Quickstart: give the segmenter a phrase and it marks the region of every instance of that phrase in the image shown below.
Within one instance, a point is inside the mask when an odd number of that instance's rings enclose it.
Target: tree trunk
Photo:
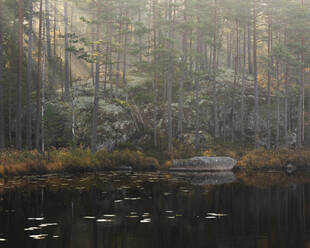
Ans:
[[[172,4],[171,0],[169,0],[169,21],[168,48],[169,57],[168,68],[167,88],[168,106],[168,151],[172,153],[172,87],[173,73],[173,69],[172,52],[173,46],[172,41],[173,37],[172,22]]]
[[[22,130],[21,126],[22,104],[22,81],[23,61],[23,2],[24,1],[20,0],[18,2],[18,16],[19,20],[18,25],[18,72],[17,96],[17,101],[16,122],[16,148],[21,150],[22,146]]]
[[[94,97],[94,104],[92,116],[92,124],[91,143],[91,152],[94,153],[97,151],[97,134],[98,118],[99,98],[99,81],[100,69],[99,58],[97,57],[96,60],[95,82]],[[96,36],[97,42],[100,38],[100,25],[101,24],[97,23],[97,27]],[[101,44],[97,43],[96,48],[97,52],[97,56],[100,52],[100,45]],[[100,10],[100,6],[97,6],[97,10],[98,10],[97,14],[99,17],[101,12]]]
[[[246,63],[246,27],[244,27],[244,31],[243,48],[243,62],[242,79],[242,83],[241,100],[241,129],[242,139],[244,138],[245,132],[245,123],[244,125],[245,117],[245,81]]]
[[[199,61],[200,63],[200,44],[201,40],[200,31],[200,18],[198,15],[197,20],[197,51],[196,60],[195,73],[196,71],[195,80],[195,148],[196,150],[200,149],[200,137],[199,133],[200,125],[200,113],[199,98],[200,84],[200,80],[199,76],[200,68]]]
[[[253,61],[254,69],[253,73],[254,79],[255,102],[254,110],[255,116],[255,125],[254,129],[255,135],[255,146],[258,147],[259,135],[259,119],[258,100],[258,91],[257,72],[257,32],[256,34],[257,26],[257,3],[256,1],[258,0],[254,0],[253,9],[254,10],[253,17]]]
[[[276,64],[276,76],[277,82],[276,99],[277,108],[276,113],[276,147],[278,148],[280,144],[280,73],[279,62],[277,59]]]
[[[252,55],[251,50],[252,52],[251,38],[252,34],[251,36],[251,26],[249,23],[248,28],[248,70],[249,74],[252,74],[253,72],[252,59]]]
[[[26,142],[27,148],[31,150],[32,148],[32,106],[31,102],[32,84],[32,72],[33,74],[32,62],[33,58],[32,57],[32,51],[33,31],[33,9],[32,0],[29,0],[29,21],[28,42],[28,52],[27,73],[27,101],[26,122]]]
[[[109,25],[109,47],[108,51],[109,61],[108,59],[109,67],[109,74],[110,90],[111,98],[115,97],[114,96],[113,83],[113,65],[112,61],[113,59],[112,42],[113,30],[113,26],[111,22]]]
[[[288,132],[288,96],[289,98],[288,93],[288,64],[286,64],[285,67],[285,94],[284,115],[284,132],[285,146],[288,147],[289,147]]]
[[[123,79],[122,77],[123,84],[125,91],[125,96],[126,102],[128,102],[127,87],[127,82],[126,78],[127,70],[127,61],[128,43],[128,33],[129,31],[128,24],[127,22],[125,26],[124,43],[123,60]],[[126,20],[127,18],[127,10],[126,12]]]
[[[72,77],[72,54],[70,51],[69,58],[69,74],[70,90],[72,87],[73,80]],[[71,4],[71,13],[70,22],[71,20],[70,27],[70,32],[72,35],[73,31],[73,21],[74,11],[73,4]],[[71,47],[72,46],[71,42],[69,42],[69,46]]]
[[[303,137],[304,121],[303,122],[304,117],[304,113],[303,109],[304,103],[304,77],[305,73],[304,66],[304,34],[302,34],[301,41],[301,48],[302,46],[301,53],[301,66],[302,66],[300,78],[299,96],[298,99],[298,117],[297,136],[297,146],[300,148],[302,145],[303,141]],[[303,0],[302,1],[302,8],[304,7]]]
[[[158,144],[157,137],[157,122],[158,106],[157,100],[158,96],[157,77],[158,77],[157,73],[157,56],[156,52],[157,46],[157,35],[156,31],[157,25],[156,26],[157,16],[157,0],[153,0],[153,47],[154,51],[153,56],[154,71],[153,80],[153,96],[154,112],[153,117],[154,121],[153,134],[154,145],[156,148]]]
[[[271,108],[271,95],[270,97],[271,91],[271,79],[272,71],[271,73],[272,64],[271,60],[272,38],[272,23],[271,16],[269,13],[268,20],[268,67],[267,86],[267,104],[268,108]],[[271,145],[271,111],[268,111],[267,114],[267,149],[270,149]]]
[[[120,73],[120,67],[121,53],[120,49],[122,38],[122,6],[119,6],[119,12],[120,10],[119,17],[119,27],[118,42],[119,47],[117,53],[116,71],[116,84],[115,91],[116,97],[119,97],[119,91]]]
[[[214,13],[214,25],[213,44],[213,88],[212,92],[213,90],[212,96],[213,94],[213,106],[214,126],[214,134],[216,139],[220,138],[219,137],[219,133],[218,116],[217,97],[217,84],[216,80],[217,68],[217,57],[216,59],[217,51],[217,1],[215,0],[214,1],[215,8]]]
[[[183,69],[182,77],[180,80],[179,92],[179,96],[178,115],[178,136],[181,137],[183,133],[184,110],[183,108],[184,102],[184,84],[187,79],[187,30],[183,30],[182,45],[182,54],[183,52],[182,59],[182,71]],[[186,0],[184,2],[184,23],[188,22],[187,21],[187,14],[186,12],[187,4]]]
[[[46,30],[47,47],[47,54],[49,62],[52,56],[51,53],[51,43],[50,28],[50,24],[49,7],[49,0],[45,0],[45,14]]]
[[[234,67],[234,81],[232,93],[232,102],[231,121],[231,140],[232,144],[234,142],[235,128],[235,93],[238,77],[238,73],[239,67],[238,69],[239,62],[238,64],[239,58],[239,24],[237,19],[236,24],[236,51]]]
[[[55,0],[54,7],[54,21],[53,25],[54,23],[53,30],[53,54],[55,58],[56,56],[56,36],[57,20],[57,9],[56,2]]]
[[[68,50],[69,46],[68,35],[68,5],[67,0],[65,0],[64,3],[64,17],[65,37],[65,99],[68,100],[69,100],[70,94],[70,90],[69,73],[69,54]]]
[[[37,77],[37,86],[36,105],[36,118],[35,137],[35,146],[38,151],[42,150],[41,149],[40,144],[40,137],[41,117],[41,98],[40,100],[41,94],[41,60],[42,40],[42,1],[44,0],[40,0],[39,20],[39,32],[38,37],[39,35],[38,46],[38,63],[37,70],[38,68]]]
[[[3,77],[4,66],[3,63],[3,37],[2,39],[3,33],[3,26],[1,18],[0,21],[0,150],[1,150],[5,148],[5,139],[4,120],[4,96]],[[2,2],[0,2],[0,19],[2,15]]]

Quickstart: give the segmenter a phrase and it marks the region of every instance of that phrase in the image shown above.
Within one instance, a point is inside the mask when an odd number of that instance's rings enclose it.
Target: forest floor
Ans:
[[[310,164],[310,148],[304,148],[296,150],[290,149],[283,149],[267,150],[263,148],[246,150],[242,147],[232,147],[221,145],[216,145],[207,150],[198,152],[191,149],[187,149],[177,150],[172,154],[161,152],[148,152],[134,151],[127,148],[111,151],[113,152],[102,151],[92,154],[89,149],[79,148],[69,148],[53,149],[43,153],[35,151],[24,151],[8,150],[0,152],[0,177],[29,175],[53,173],[79,173],[108,170],[116,170],[122,168],[132,167],[133,170],[167,170],[172,164],[173,158],[187,158],[195,156],[228,156],[238,160],[236,169],[247,171],[263,170],[274,169],[281,170],[285,169],[288,164],[292,164],[295,168],[307,168]]]

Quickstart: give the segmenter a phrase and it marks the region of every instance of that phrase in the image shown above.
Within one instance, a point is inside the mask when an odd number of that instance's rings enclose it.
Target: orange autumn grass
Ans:
[[[135,169],[139,170],[148,169],[154,169],[159,167],[158,161],[155,158],[147,157],[142,153],[138,151],[131,151],[127,149],[120,151],[116,150],[112,152],[104,151],[100,151],[94,154],[91,153],[89,149],[77,148],[72,149],[66,148],[60,149],[53,149],[42,154],[36,151],[17,151],[13,150],[3,151],[0,152],[0,176],[28,175],[61,172],[69,172],[73,173],[78,172],[84,172],[111,169],[115,169],[120,166],[131,166]]]
[[[281,167],[285,166],[290,163],[298,167],[303,167],[310,166],[310,149],[305,148],[296,150],[283,148],[284,149],[267,150],[263,148],[252,150],[248,152],[240,158],[238,162],[238,166],[245,168],[272,168]]]

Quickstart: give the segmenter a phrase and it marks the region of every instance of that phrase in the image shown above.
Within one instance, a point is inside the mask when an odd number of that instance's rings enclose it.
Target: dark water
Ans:
[[[226,184],[216,184],[225,182],[225,178],[211,181],[209,175],[204,178],[190,178],[183,175],[173,175],[157,173],[104,173],[96,176],[92,175],[81,177],[67,177],[51,176],[12,180],[8,182],[0,181],[0,247],[21,248],[52,248],[56,247],[73,248],[125,248],[218,247],[310,247],[310,184],[306,181],[310,176],[303,175],[302,179],[281,175],[237,175],[235,182],[229,174]],[[204,185],[210,183],[216,185]]]

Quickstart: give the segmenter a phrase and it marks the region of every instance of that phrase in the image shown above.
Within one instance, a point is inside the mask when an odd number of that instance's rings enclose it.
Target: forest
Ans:
[[[11,248],[29,247],[42,248],[175,248],[303,248],[310,246],[310,0],[0,0],[0,247]]]
[[[310,1],[304,0],[153,0],[0,0],[0,164],[7,165],[26,162],[28,167],[51,165],[52,170],[66,163],[70,168],[76,164],[83,168],[87,165],[120,164],[162,166],[169,167],[173,158],[185,158],[197,155],[225,155],[241,160],[240,165],[284,165],[289,162],[307,166],[310,161],[310,89],[309,79],[310,47]]]

